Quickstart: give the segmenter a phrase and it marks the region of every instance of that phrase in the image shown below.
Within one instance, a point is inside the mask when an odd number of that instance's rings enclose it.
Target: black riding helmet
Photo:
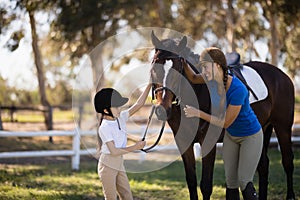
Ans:
[[[104,88],[97,92],[94,98],[94,106],[97,113],[106,114],[104,111],[106,109],[108,110],[110,115],[113,117],[111,112],[110,109],[112,107],[119,107],[124,105],[128,102],[128,98],[124,97],[122,97],[120,93],[116,90],[112,88]]]

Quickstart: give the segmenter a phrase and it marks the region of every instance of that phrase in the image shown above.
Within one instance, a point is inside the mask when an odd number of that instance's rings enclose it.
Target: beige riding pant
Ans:
[[[248,182],[253,182],[253,178],[262,152],[263,140],[263,133],[261,129],[260,131],[253,135],[248,136],[244,137],[237,137],[231,136],[227,131],[225,134],[223,144],[223,156],[225,172],[226,182],[226,188],[239,188],[243,191],[245,189]]]
[[[105,154],[101,154],[98,164],[98,174],[102,183],[104,198],[105,196],[105,200],[115,200],[117,199],[117,195],[119,196],[120,200],[133,200],[133,197],[131,192],[130,187],[129,181],[123,164],[123,157],[121,156],[113,156]]]

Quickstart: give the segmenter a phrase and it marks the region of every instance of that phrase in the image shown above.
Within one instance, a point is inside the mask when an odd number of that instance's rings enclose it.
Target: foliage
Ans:
[[[298,27],[297,27],[294,32],[290,34],[286,41],[286,47],[287,57],[285,63],[286,66],[288,66],[288,69],[292,75],[292,76],[296,76],[297,74],[297,72],[300,68],[300,28]]]
[[[132,29],[140,27],[159,27],[170,28],[186,34],[195,40],[204,40],[207,45],[221,46],[225,51],[236,50],[240,52],[244,60],[252,59],[251,53],[258,55],[259,49],[255,49],[254,42],[261,39],[270,46],[273,32],[270,28],[270,13],[278,17],[277,23],[278,45],[274,47],[280,52],[279,56],[287,59],[285,63],[294,76],[299,67],[295,52],[299,52],[298,32],[300,13],[300,3],[296,0],[278,0],[274,1],[256,0],[233,0],[223,1],[219,0],[209,1],[204,0],[196,1],[171,0],[163,1],[131,0],[93,0],[89,1],[65,0],[46,1],[28,0],[12,0],[8,4],[0,3],[0,33],[11,35],[5,46],[12,51],[18,48],[19,43],[26,33],[23,26],[13,26],[15,21],[24,20],[27,11],[39,12],[47,16],[47,20],[37,23],[38,33],[42,32],[40,28],[48,23],[52,26],[46,35],[39,35],[45,73],[49,78],[48,83],[52,88],[59,87],[50,82],[51,78],[57,85],[75,77],[74,69],[83,55],[88,53],[101,42],[127,28]],[[121,65],[129,62],[132,57],[126,57],[113,69],[118,70]],[[108,57],[112,55],[113,48],[108,48],[103,54]],[[147,56],[136,53],[133,56],[141,60]],[[118,47],[117,42],[111,47]],[[70,86],[64,89],[71,90]]]
[[[48,87],[47,90],[47,95],[49,99],[50,104],[53,105],[71,105],[72,103],[72,90],[67,81],[58,80],[53,88],[52,87]],[[58,94],[60,95],[57,95]]]
[[[97,175],[96,168],[97,164],[95,159],[82,159],[80,172],[75,172],[70,169],[70,159],[64,159],[66,160],[55,163],[49,163],[39,165],[21,164],[0,164],[0,198],[3,199],[59,199],[98,199],[103,198],[101,183]],[[133,173],[128,174],[134,197],[141,200],[159,200],[163,199],[170,200],[179,200],[188,199],[188,191],[186,183],[182,161],[176,161],[167,167],[157,171],[139,174]],[[285,177],[283,169],[281,165],[281,156],[277,149],[270,149],[270,173],[268,199],[272,200],[285,198],[285,187],[284,182]],[[223,161],[218,154],[215,166],[214,175],[214,183],[212,199],[224,199],[225,195],[225,191]],[[300,153],[298,148],[295,153],[294,189],[296,193],[296,197],[300,195],[300,181],[299,179]],[[197,174],[199,175],[201,171],[201,161],[197,160]],[[255,178],[255,186],[257,187],[257,175]],[[200,194],[200,189],[197,193]]]
[[[11,101],[10,96],[8,95],[10,90],[11,89],[7,87],[7,81],[3,78],[0,76],[0,105],[2,105],[7,102]]]
[[[5,83],[3,86],[0,79],[0,105],[5,106],[36,106],[40,105],[40,96],[38,91],[36,90],[30,90],[32,91],[18,89],[14,87],[8,87]],[[69,86],[68,88],[66,83],[62,81],[60,81],[54,88],[48,87],[47,87],[46,91],[48,95],[50,104],[55,106],[56,105],[71,105],[72,103],[72,91]]]

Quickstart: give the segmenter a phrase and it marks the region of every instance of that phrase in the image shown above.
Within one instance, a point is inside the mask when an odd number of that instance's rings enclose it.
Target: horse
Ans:
[[[183,110],[184,105],[192,105],[206,112],[211,112],[211,101],[209,91],[206,84],[194,84],[188,81],[185,76],[182,64],[182,57],[187,61],[194,71],[198,73],[201,67],[196,67],[200,56],[194,53],[187,45],[187,39],[185,35],[180,41],[168,38],[163,40],[159,40],[152,31],[151,37],[155,50],[155,59],[150,73],[153,81],[153,90],[155,91],[156,105],[155,113],[160,120],[167,121],[172,131],[183,161],[189,193],[190,199],[194,200],[198,199],[197,188],[196,163],[193,148],[194,144],[198,143],[202,146],[210,126],[208,122],[198,119],[185,117]],[[259,200],[267,200],[267,195],[269,168],[269,159],[267,154],[271,136],[274,128],[281,149],[282,163],[286,176],[287,189],[286,198],[290,200],[295,199],[293,187],[293,174],[294,168],[291,135],[294,118],[294,85],[288,76],[278,68],[268,63],[255,61],[251,61],[244,64],[255,70],[261,77],[267,86],[268,92],[268,96],[263,100],[250,104],[256,114],[263,129],[264,137],[262,154],[257,168],[259,179]],[[212,193],[213,183],[213,173],[216,154],[216,144],[214,144],[207,154],[202,157],[202,174],[200,184],[200,189],[204,200],[210,199]],[[172,65],[167,73],[164,67],[166,61],[171,61]],[[218,142],[222,142],[221,136]],[[187,137],[192,139],[185,140]]]

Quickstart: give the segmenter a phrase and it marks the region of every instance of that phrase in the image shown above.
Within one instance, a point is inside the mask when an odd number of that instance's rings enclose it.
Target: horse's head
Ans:
[[[179,41],[171,39],[159,40],[152,31],[151,37],[153,43],[155,47],[155,53],[153,61],[153,65],[151,71],[151,75],[154,87],[154,94],[157,101],[157,104],[155,112],[159,120],[168,120],[171,116],[171,109],[172,105],[179,106],[182,97],[183,91],[182,85],[188,83],[184,77],[184,72],[182,63],[183,59],[187,60],[191,63],[198,63],[199,56],[192,53],[190,49],[187,46],[187,39],[185,36]],[[165,63],[170,60],[172,62],[172,66],[167,71],[164,67]],[[187,93],[185,96],[189,96]]]

